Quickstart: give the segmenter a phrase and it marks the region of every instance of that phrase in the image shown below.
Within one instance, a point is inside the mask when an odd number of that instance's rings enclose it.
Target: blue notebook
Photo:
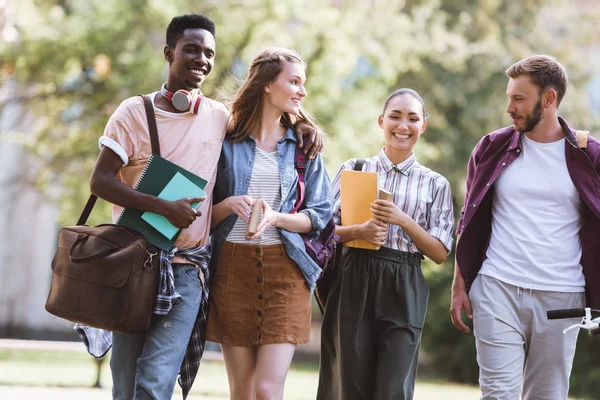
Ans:
[[[160,193],[158,197],[165,200],[174,201],[188,197],[206,197],[206,193],[199,187],[179,172],[178,171]],[[171,224],[167,218],[159,214],[148,212],[144,212],[140,217],[151,225],[168,239],[170,240],[178,233],[180,229]],[[197,202],[190,205],[196,210],[201,203]]]

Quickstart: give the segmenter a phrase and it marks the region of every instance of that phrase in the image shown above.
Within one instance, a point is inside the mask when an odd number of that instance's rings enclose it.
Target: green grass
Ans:
[[[0,350],[0,397],[4,397],[2,390],[9,390],[9,386],[20,387],[19,393],[23,392],[22,398],[35,397],[41,388],[45,388],[44,394],[49,396],[56,391],[56,399],[75,398],[75,391],[69,388],[90,388],[96,379],[96,365],[93,358],[82,352],[11,350]],[[204,361],[201,366],[191,394],[190,399],[209,399],[213,400],[227,399],[229,393],[226,373],[224,363],[217,361]],[[284,399],[289,400],[315,399],[318,379],[318,366],[308,364],[299,364],[292,366],[287,378]],[[444,393],[445,400],[478,398],[478,389],[471,387],[418,382],[416,400],[439,398]],[[105,390],[90,390],[86,398],[110,398],[109,390],[111,383],[109,364],[105,362],[102,367],[101,382]],[[180,398],[180,390],[177,385],[175,399]],[[11,398],[17,395],[10,391]],[[452,392],[456,392],[456,397],[452,397]]]
[[[103,364],[101,380],[104,390],[90,389],[96,378],[96,363],[92,357],[83,352],[11,350],[0,350],[0,398],[20,399],[39,398],[58,400],[86,398],[90,400],[110,398],[111,379],[108,360]],[[194,400],[223,400],[229,398],[227,378],[224,364],[219,361],[204,361],[201,366],[189,399]],[[318,378],[318,366],[309,364],[293,365],[287,377],[284,396],[285,400],[314,400],[316,393]],[[459,400],[478,399],[480,395],[478,388],[470,386],[451,384],[426,380],[419,380],[416,385],[415,400],[426,400],[430,399]],[[181,399],[180,390],[177,384],[174,399]]]

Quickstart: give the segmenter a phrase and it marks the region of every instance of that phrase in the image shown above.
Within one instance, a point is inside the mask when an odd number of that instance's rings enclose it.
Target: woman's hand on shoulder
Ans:
[[[235,213],[239,217],[247,223],[249,220],[255,200],[251,197],[247,195],[240,196],[232,196],[226,199],[227,205],[231,213]]]
[[[371,211],[374,217],[378,220],[384,223],[397,225],[402,227],[411,218],[400,209],[400,208],[390,201],[378,199],[371,203]]]
[[[370,219],[364,223],[359,225],[358,236],[362,239],[371,243],[375,245],[381,246],[385,245],[386,239],[387,238],[388,224],[382,222],[376,219]]]

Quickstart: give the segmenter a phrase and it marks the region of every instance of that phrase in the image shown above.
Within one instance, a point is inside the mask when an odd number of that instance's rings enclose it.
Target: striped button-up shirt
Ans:
[[[454,216],[450,185],[447,179],[441,175],[419,164],[414,154],[400,164],[393,164],[382,148],[377,156],[364,159],[363,171],[378,173],[378,183],[379,187],[393,193],[393,202],[405,213],[414,220],[432,236],[437,238],[450,252],[452,248]],[[420,253],[413,241],[400,226],[390,224],[385,246],[392,249],[415,253]],[[340,178],[342,170],[353,170],[357,159],[352,159],[345,162],[341,167],[333,181],[334,209],[334,220],[337,225],[341,225],[341,207]]]

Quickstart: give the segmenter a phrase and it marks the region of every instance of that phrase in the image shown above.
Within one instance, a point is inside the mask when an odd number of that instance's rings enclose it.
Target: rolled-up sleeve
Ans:
[[[133,129],[131,125],[131,116],[128,112],[132,106],[128,103],[132,100],[127,100],[121,104],[106,124],[105,128],[104,135],[99,138],[98,142],[99,148],[108,147],[120,157],[124,166],[128,165],[129,161],[133,154],[135,149],[135,145],[132,133]]]
[[[312,227],[310,234],[316,234],[325,228],[332,216],[333,204],[331,185],[327,172],[320,155],[313,160],[307,161],[305,176],[305,190],[304,207],[300,212],[304,213],[310,218]]]
[[[353,170],[354,168],[355,160],[348,160],[340,167],[332,183],[333,209],[333,220],[336,225],[341,225],[341,193],[340,184],[341,172],[344,170]]]
[[[452,250],[453,241],[454,221],[453,207],[450,183],[444,178],[440,176],[434,183],[432,202],[429,207],[428,218],[429,222],[428,233],[439,240],[449,252]]]

